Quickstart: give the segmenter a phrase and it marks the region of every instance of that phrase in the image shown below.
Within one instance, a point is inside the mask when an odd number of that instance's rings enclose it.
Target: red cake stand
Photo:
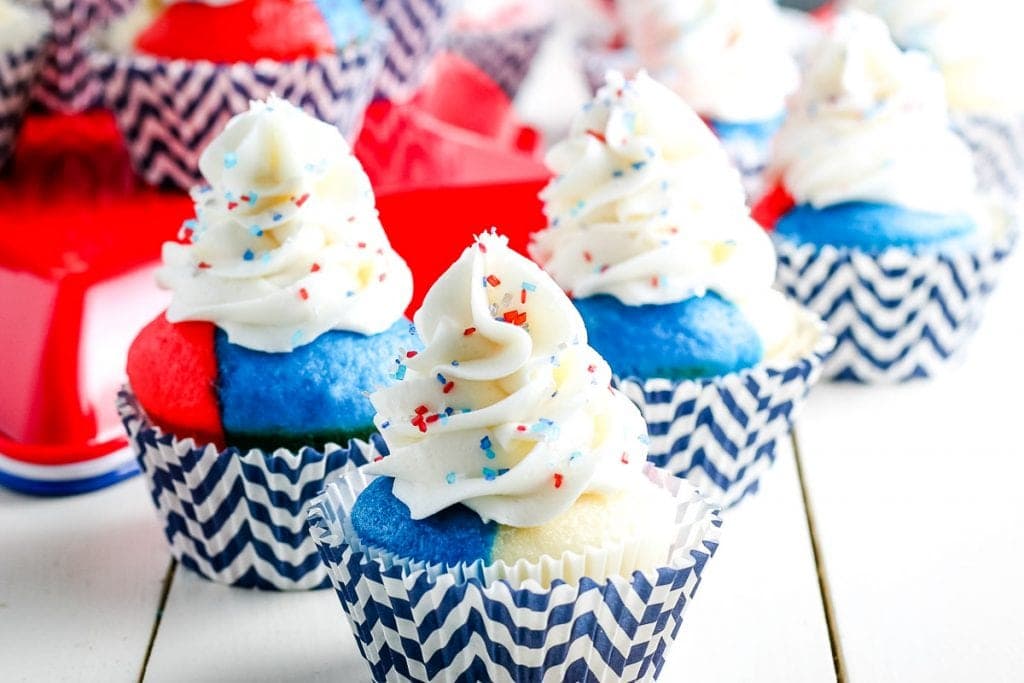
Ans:
[[[0,485],[41,496],[75,494],[107,486],[138,472],[114,408],[116,391],[124,381],[124,361],[128,346],[139,329],[165,307],[170,295],[157,289],[153,279],[161,243],[174,238],[183,220],[192,216],[192,205],[186,194],[150,189],[135,177],[109,113],[42,117],[27,120],[12,169],[0,181],[0,201],[6,217],[0,233],[0,376]],[[478,233],[496,223],[522,249],[528,233],[543,226],[537,193],[549,175],[539,160],[541,141],[536,132],[518,122],[504,93],[479,70],[455,56],[440,55],[425,89],[406,106],[378,101],[371,106],[355,150],[376,188],[381,219],[396,249],[410,263],[415,279],[414,311],[428,286]]]

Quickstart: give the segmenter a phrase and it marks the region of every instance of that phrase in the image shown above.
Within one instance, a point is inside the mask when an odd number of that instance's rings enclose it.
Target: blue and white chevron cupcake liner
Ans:
[[[947,253],[917,253],[901,248],[890,248],[875,256],[855,249],[799,245],[777,237],[775,241],[779,260],[776,286],[826,320],[829,332],[837,338],[836,350],[824,364],[825,377],[869,383],[895,383],[934,375],[959,354],[981,320],[984,302],[996,284],[1001,264],[1016,244],[1017,231],[1011,228],[984,248]]]
[[[79,112],[100,105],[102,98],[102,86],[88,57],[88,42],[92,33],[128,11],[138,0],[29,0],[33,4],[48,11],[52,22],[52,39],[48,42],[39,79],[33,90],[33,100],[49,110],[65,113]]]
[[[150,184],[190,188],[202,181],[198,168],[199,155],[234,115],[248,110],[250,101],[276,94],[320,119],[336,125],[351,142],[357,135],[383,64],[386,32],[381,28],[372,39],[349,47],[338,54],[283,63],[264,59],[254,63],[217,64],[212,62],[157,58],[143,55],[117,55],[98,51],[92,58],[106,87],[106,103],[113,111],[136,172]]]
[[[12,155],[28,102],[32,84],[36,77],[41,63],[42,54],[39,44],[18,51],[0,52],[0,170],[4,167]]]
[[[375,681],[646,681],[656,677],[680,628],[685,607],[695,594],[705,565],[717,549],[720,520],[714,507],[691,487],[666,472],[648,466],[647,476],[677,500],[677,535],[667,563],[653,570],[597,581],[581,576],[562,577],[562,568],[586,564],[586,555],[527,567],[477,564],[449,568],[397,560],[362,546],[348,521],[352,505],[372,478],[355,469],[334,480],[310,508],[310,526],[361,651]]]
[[[836,342],[824,332],[824,323],[816,316],[801,309],[795,345],[803,351],[796,360],[774,361],[718,377],[690,380],[624,378],[616,380],[617,387],[639,407],[647,423],[650,441],[648,460],[657,466],[686,479],[710,499],[724,508],[733,506],[758,490],[761,477],[775,461],[775,442],[789,432],[810,389],[820,379],[823,362]]]
[[[1024,112],[1015,116],[953,115],[952,119],[954,128],[972,151],[980,189],[1015,202],[1018,210],[1024,210]]]
[[[371,15],[384,22],[393,37],[388,44],[384,62],[384,68],[376,85],[375,97],[403,102],[410,98],[421,84],[431,62],[438,51],[444,46],[452,14],[452,9],[458,5],[457,0],[364,0],[363,5]]]
[[[376,436],[370,444],[355,439],[344,447],[329,443],[323,452],[307,447],[296,453],[281,448],[271,454],[254,448],[245,454],[232,447],[220,452],[211,444],[197,445],[192,438],[180,439],[152,424],[128,388],[119,393],[118,410],[141,469],[148,482],[151,498],[164,524],[164,531],[172,555],[184,566],[212,581],[242,587],[275,590],[303,590],[329,587],[327,575],[306,526],[307,506],[323,490],[326,479],[354,464],[361,465],[387,452],[382,440]]]
[[[551,20],[546,19],[530,24],[492,30],[477,29],[454,31],[450,34],[448,47],[453,52],[460,55],[477,66],[502,88],[510,99],[514,99],[527,75],[544,39],[553,25]]]

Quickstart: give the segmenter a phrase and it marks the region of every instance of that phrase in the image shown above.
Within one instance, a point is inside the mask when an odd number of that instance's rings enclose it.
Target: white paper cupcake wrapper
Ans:
[[[452,14],[451,10],[459,3],[455,0],[362,0],[368,12],[383,21],[392,34],[384,61],[384,68],[376,85],[375,97],[403,102],[413,95],[421,83],[434,56],[444,45]]]
[[[33,90],[33,99],[46,108],[57,112],[72,113],[85,110],[101,104],[102,86],[88,57],[88,42],[90,34],[128,11],[138,0],[32,0],[32,4],[39,6],[49,13],[52,23],[52,39],[48,44],[40,77]]]
[[[379,437],[373,438],[373,445],[354,439],[344,448],[329,443],[322,453],[307,447],[296,453],[280,448],[272,454],[256,449],[243,454],[233,447],[219,453],[214,445],[197,446],[192,438],[180,439],[153,426],[129,389],[124,389],[118,395],[118,410],[143,474],[147,479],[152,500],[164,523],[164,530],[172,555],[184,566],[213,581],[243,587],[277,590],[299,590],[328,587],[329,582],[306,526],[308,503],[323,490],[326,479],[353,464],[363,464],[387,451]]]
[[[31,86],[38,72],[42,58],[41,46],[35,45],[18,51],[0,52],[0,170],[4,167],[13,152],[26,108],[28,104]]]
[[[775,237],[779,261],[776,286],[823,318],[837,341],[836,349],[824,365],[825,377],[876,383],[900,382],[933,375],[960,351],[979,323],[985,299],[995,286],[1001,264],[1016,243],[1016,231],[1012,229],[985,248],[948,254],[935,253],[917,254],[902,248],[891,248],[875,256],[856,249],[802,245]]]
[[[151,184],[189,188],[201,182],[197,158],[233,115],[247,111],[250,101],[275,94],[339,128],[349,141],[354,141],[383,64],[385,33],[382,28],[373,39],[345,49],[341,53],[316,59],[285,62],[262,60],[255,63],[216,64],[212,62],[162,59],[141,55],[117,55],[101,52],[94,53],[93,61],[105,85],[106,104],[113,110],[136,172]]]
[[[1024,207],[1024,112],[1014,117],[999,117],[979,115],[952,115],[953,126],[972,151],[976,172],[981,190],[1016,202],[1019,209]]]
[[[657,675],[682,623],[683,610],[698,588],[703,568],[717,548],[720,522],[716,510],[698,493],[668,473],[648,466],[647,477],[676,497],[678,533],[667,564],[652,571],[620,575],[598,582],[585,577],[577,581],[554,580],[546,589],[536,579],[552,569],[535,566],[511,577],[506,566],[478,564],[453,568],[416,565],[374,555],[360,544],[347,520],[355,500],[372,478],[355,469],[334,480],[310,508],[310,527],[362,653],[376,681],[484,680],[489,681],[578,681],[649,680]],[[577,555],[561,564],[561,571],[576,572],[580,564],[601,562]]]
[[[552,22],[546,19],[532,24],[491,30],[475,30],[453,31],[449,37],[449,49],[475,64],[500,86],[510,99],[514,99],[527,75],[544,39],[552,26]]]
[[[674,380],[663,378],[616,378],[616,386],[639,407],[647,423],[650,441],[648,460],[657,466],[686,479],[717,504],[729,508],[757,490],[761,475],[770,468],[775,458],[775,441],[789,432],[809,390],[820,379],[822,363],[834,346],[835,340],[825,334],[822,321],[808,311],[800,311],[800,339],[806,339],[808,348],[797,360],[767,363],[718,377],[692,380]]]

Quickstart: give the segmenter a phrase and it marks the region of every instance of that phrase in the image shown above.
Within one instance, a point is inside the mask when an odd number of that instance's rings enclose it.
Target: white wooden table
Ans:
[[[1019,388],[1024,386],[1024,257],[1017,253],[964,364],[939,379],[896,387],[824,385],[814,391],[791,443],[785,443],[759,494],[727,514],[720,551],[710,565],[661,678],[665,681],[854,682],[1024,681],[1024,506],[1019,490],[1024,479],[1023,412]],[[367,674],[333,591],[279,594],[232,589],[207,582],[172,564],[142,479],[136,479],[104,491],[67,499],[35,499],[0,490],[0,681],[363,681]]]

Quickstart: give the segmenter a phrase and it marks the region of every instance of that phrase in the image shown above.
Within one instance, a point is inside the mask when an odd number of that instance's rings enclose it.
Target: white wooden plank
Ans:
[[[163,581],[170,562],[160,528],[141,477],[99,492],[68,498],[44,499],[27,497],[0,489],[0,606],[0,679],[7,681],[137,681],[156,617]]]
[[[725,514],[721,546],[709,565],[661,676],[664,681],[764,682],[797,683],[835,680],[835,672],[804,507],[790,442],[780,442],[776,464],[763,479],[760,492]]]
[[[983,325],[963,365],[934,380],[895,387],[867,387],[838,384],[817,389],[798,427],[797,439],[845,664],[849,681],[1019,681],[1024,671],[1024,593],[1020,581],[1024,534],[1024,508],[1019,490],[1024,476],[1024,447],[1021,442],[1024,318],[1024,261],[1019,254],[1009,264],[1002,287],[995,292]]]
[[[833,679],[833,665],[802,503],[790,449],[787,441],[761,493],[730,514],[719,554],[712,562],[661,680],[676,681],[685,673],[689,680],[819,682]],[[367,672],[333,591],[305,593],[265,593],[233,589],[209,583],[180,568],[176,573],[146,673],[147,683],[182,680],[309,681],[366,680]]]

